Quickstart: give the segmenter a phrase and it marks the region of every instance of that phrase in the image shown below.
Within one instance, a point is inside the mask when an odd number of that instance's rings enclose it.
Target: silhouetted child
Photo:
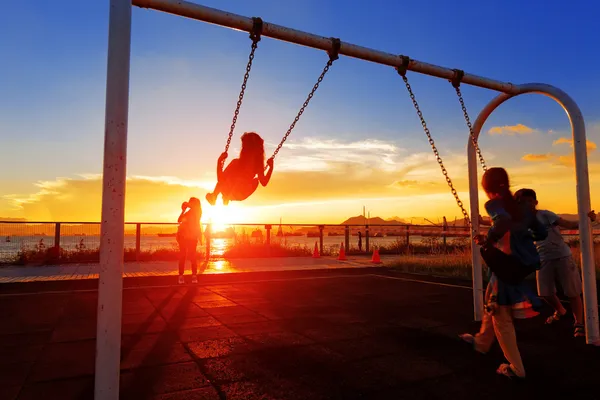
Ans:
[[[461,335],[461,339],[473,344],[476,351],[487,354],[496,337],[509,364],[504,363],[499,366],[496,373],[507,376],[524,378],[526,374],[517,344],[513,318],[529,318],[539,314],[533,308],[533,301],[538,307],[540,303],[524,281],[517,284],[510,284],[499,279],[496,274],[492,273],[485,295],[485,310],[480,330],[477,335],[465,334]],[[542,225],[537,222],[535,214],[527,207],[520,205],[514,198],[510,190],[508,174],[501,168],[491,168],[483,175],[482,186],[490,200],[484,205],[493,222],[488,232],[487,238],[479,234],[474,241],[483,247],[494,246],[508,233],[511,257],[515,257],[526,270],[539,269],[540,259],[533,241],[543,239],[548,235]]]
[[[574,318],[574,337],[585,337],[582,296],[582,282],[579,270],[572,256],[570,247],[565,243],[559,228],[578,229],[578,222],[565,220],[549,210],[537,210],[537,196],[535,191],[531,189],[520,189],[515,193],[515,197],[518,202],[527,206],[536,214],[538,219],[548,231],[547,239],[536,242],[537,247],[541,260],[541,268],[537,273],[537,282],[538,294],[555,310],[554,314],[546,319],[546,324],[553,324],[562,318],[567,312],[556,295],[556,283],[558,279],[565,295],[569,299]],[[587,214],[593,223],[597,217],[593,210]]]
[[[224,162],[227,157],[227,153],[222,153],[217,162],[217,183],[213,192],[206,195],[207,201],[213,206],[220,192],[225,206],[231,201],[242,201],[249,197],[257,188],[259,183],[264,187],[269,183],[273,170],[273,158],[267,160],[267,164],[270,168],[265,176],[264,153],[264,141],[257,133],[251,132],[246,132],[241,137],[241,142],[242,146],[239,158],[232,160],[224,171],[223,166]]]
[[[182,204],[182,211],[178,219],[179,224],[176,239],[178,243],[180,251],[179,262],[179,276],[178,280],[179,284],[183,284],[184,280],[183,276],[184,274],[186,258],[190,260],[192,269],[192,283],[197,283],[197,255],[196,250],[199,239],[201,240],[201,229],[200,222],[202,214],[201,204],[198,198],[192,197],[189,201]]]

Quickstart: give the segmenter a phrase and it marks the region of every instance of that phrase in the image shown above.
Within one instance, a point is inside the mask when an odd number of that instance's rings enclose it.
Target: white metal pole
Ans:
[[[130,0],[110,0],[105,123],[102,207],[98,299],[97,336],[95,374],[95,400],[114,400],[119,398],[120,358],[122,302],[122,281],[124,246],[124,217],[126,174],[126,158],[128,115],[131,33],[131,17],[132,9]]]
[[[553,86],[539,83],[518,85],[518,93],[514,94],[503,93],[494,98],[480,113],[473,127],[474,131],[478,135],[487,118],[503,102],[516,95],[528,93],[536,93],[546,95],[559,103],[568,115],[572,128],[574,144],[576,175],[576,185],[578,208],[581,257],[584,295],[586,342],[590,344],[600,345],[600,329],[598,315],[597,285],[594,258],[593,240],[590,221],[587,214],[591,209],[587,158],[585,125],[581,111],[571,97],[561,90]],[[472,145],[469,145],[469,155],[473,157],[472,153]]]
[[[474,317],[475,321],[481,321],[483,316],[483,309],[484,305],[483,298],[483,275],[481,257],[479,251],[479,247],[471,237],[472,280],[473,290],[473,297]],[[477,171],[478,169],[477,159],[472,141],[469,139],[468,152],[468,167],[469,183],[470,205],[470,217],[474,235],[479,233],[479,220],[478,177]],[[477,137],[479,132],[477,131],[474,137]],[[474,127],[473,131],[476,132]]]
[[[180,0],[133,0],[133,5],[143,8],[148,8],[239,30],[250,31],[253,26],[253,22],[251,18]],[[261,35],[267,37],[327,51],[332,50],[332,42],[330,38],[320,36],[270,23],[264,22]],[[402,60],[398,54],[392,54],[344,42],[342,43],[338,54],[396,67],[402,65]],[[517,89],[516,85],[465,73],[462,83],[486,88],[503,92],[516,93]],[[439,66],[415,60],[411,60],[407,70],[451,80],[455,75],[453,69]]]

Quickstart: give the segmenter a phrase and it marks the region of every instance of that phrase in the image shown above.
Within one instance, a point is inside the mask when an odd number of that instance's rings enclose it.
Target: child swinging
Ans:
[[[265,166],[264,141],[256,132],[246,132],[241,137],[241,149],[239,158],[233,159],[225,169],[223,169],[224,162],[228,155],[226,152],[222,153],[217,162],[217,183],[213,192],[206,194],[206,199],[211,205],[215,205],[219,192],[222,196],[223,205],[228,205],[229,201],[242,201],[246,199],[254,193],[260,183],[263,187],[267,185],[270,180],[273,170],[273,158],[268,159],[266,163],[269,168],[265,175]]]

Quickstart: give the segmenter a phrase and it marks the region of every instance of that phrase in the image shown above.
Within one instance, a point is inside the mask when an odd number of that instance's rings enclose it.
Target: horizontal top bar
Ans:
[[[153,9],[206,22],[249,32],[253,26],[252,18],[247,17],[180,0],[133,0],[132,4],[139,7]],[[332,40],[328,38],[297,30],[270,23],[263,22],[262,35],[268,37],[301,45],[328,51],[332,50]],[[341,42],[339,54],[394,67],[401,66],[402,62],[401,56],[380,51],[344,42]],[[511,83],[503,82],[465,73],[462,82],[471,85],[508,93],[515,94],[519,92],[519,86]],[[439,66],[411,59],[408,70],[420,73],[450,80],[455,76],[454,70],[449,68]]]

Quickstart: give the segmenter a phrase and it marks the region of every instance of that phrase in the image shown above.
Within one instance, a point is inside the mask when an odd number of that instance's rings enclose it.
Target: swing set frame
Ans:
[[[180,0],[110,0],[106,98],[100,255],[99,272],[95,396],[97,400],[117,399],[119,395],[120,353],[123,279],[124,221],[131,42],[132,4],[141,8],[147,8],[251,33],[254,19]],[[573,135],[584,298],[586,339],[587,344],[600,345],[600,333],[591,224],[587,214],[591,210],[585,124],[581,111],[573,99],[559,88],[542,83],[516,84],[494,80],[372,49],[351,44],[269,23],[263,21],[260,35],[325,51],[331,54],[339,50],[339,54],[393,67],[454,81],[460,75],[459,82],[501,92],[480,113],[470,132],[467,144],[471,226],[475,234],[479,232],[478,159],[477,139],[486,120],[497,107],[512,97],[529,93],[543,94],[553,99],[563,107],[570,121]],[[481,321],[483,310],[483,290],[481,257],[476,244],[472,241],[474,319]],[[412,93],[407,83],[413,103],[420,114]],[[452,186],[456,201],[460,202]]]

